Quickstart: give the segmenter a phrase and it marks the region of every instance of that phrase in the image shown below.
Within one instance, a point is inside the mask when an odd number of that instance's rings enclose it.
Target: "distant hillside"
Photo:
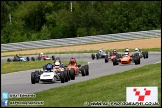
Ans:
[[[118,33],[138,31],[145,30],[152,30],[161,28],[161,1],[71,1],[73,2],[67,1],[1,1],[1,42],[2,44],[6,43],[17,42],[30,41],[50,39],[65,38],[77,37],[86,36],[106,34]]]

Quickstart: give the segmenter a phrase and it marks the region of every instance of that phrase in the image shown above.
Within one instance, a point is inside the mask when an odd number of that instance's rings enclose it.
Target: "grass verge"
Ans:
[[[89,50],[79,51],[75,51],[61,52],[47,52],[43,54],[69,54],[82,53],[97,53],[99,49],[97,50]],[[160,52],[161,50],[161,48],[148,48],[146,49],[141,49],[141,51],[155,52]],[[38,55],[40,53],[33,53],[29,54],[20,54],[20,56],[34,55]],[[117,49],[118,52],[123,52],[126,50],[124,49]],[[112,48],[111,50],[109,49],[103,51],[112,52]],[[2,56],[0,57],[14,56],[16,55],[7,55],[6,56]],[[134,52],[134,49],[130,49],[131,52]]]
[[[79,107],[83,107],[84,106],[84,102],[88,102],[99,101],[105,102],[110,101],[108,102],[119,101],[126,101],[126,87],[133,87],[138,86],[136,87],[143,86],[157,86],[158,88],[158,100],[161,105],[161,63],[156,63],[158,64],[154,64],[148,65],[134,69],[130,70],[120,73],[110,75],[94,79],[65,86],[60,87],[47,90],[40,92],[34,93],[36,94],[36,98],[10,98],[9,101],[44,101],[44,105],[39,105],[39,107],[46,107],[44,106],[53,107]],[[17,107],[20,105],[15,105]],[[14,106],[13,105],[9,105],[12,106]]]
[[[1,74],[4,74],[13,72],[22,71],[26,70],[33,69],[43,68],[44,65],[48,63],[52,63],[53,65],[53,61],[52,60],[48,61],[49,60],[45,61],[36,61],[22,62],[5,62],[1,63]],[[65,66],[66,65],[69,63],[69,60],[62,60],[62,64],[63,62]],[[78,64],[85,64],[88,62],[82,61],[77,61]]]

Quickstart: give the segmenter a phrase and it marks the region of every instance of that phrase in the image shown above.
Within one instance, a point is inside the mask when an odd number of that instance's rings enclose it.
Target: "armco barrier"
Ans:
[[[1,53],[2,51],[19,50],[27,49],[38,48],[55,47],[58,46],[66,46],[82,44],[94,43],[105,42],[111,41],[126,40],[138,39],[143,38],[160,37],[161,37],[161,29],[159,30],[151,30],[147,31],[131,32],[124,33],[110,34],[103,35],[89,36],[82,37],[70,38],[57,39],[45,40],[35,41],[23,42],[13,43],[5,44],[1,44]]]

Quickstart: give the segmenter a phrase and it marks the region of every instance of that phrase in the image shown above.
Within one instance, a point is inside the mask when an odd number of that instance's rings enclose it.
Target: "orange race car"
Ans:
[[[73,80],[75,80],[75,75],[83,74],[82,75],[82,76],[89,75],[89,66],[87,64],[82,66],[77,64],[76,59],[75,58],[71,58],[69,62],[69,64],[70,65],[66,66],[66,71],[67,69],[70,76],[70,79]]]
[[[125,64],[130,64],[132,62],[136,64],[134,65],[140,64],[140,57],[138,56],[134,56],[131,54],[127,52],[125,52],[122,56],[121,58],[117,58],[117,57],[113,59],[113,64],[114,66],[120,64],[118,63]]]

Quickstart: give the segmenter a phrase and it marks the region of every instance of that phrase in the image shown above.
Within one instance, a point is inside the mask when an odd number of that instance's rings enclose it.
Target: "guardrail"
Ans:
[[[103,35],[89,36],[82,37],[70,38],[55,39],[47,40],[34,41],[24,42],[13,43],[5,44],[1,44],[1,51],[19,50],[27,49],[40,48],[52,47],[61,46],[66,46],[82,44],[95,43],[104,42],[113,41],[124,40],[128,40],[144,38],[158,37],[160,36],[161,38],[161,29],[159,30],[151,30],[147,31],[131,32],[124,33],[110,34]]]

